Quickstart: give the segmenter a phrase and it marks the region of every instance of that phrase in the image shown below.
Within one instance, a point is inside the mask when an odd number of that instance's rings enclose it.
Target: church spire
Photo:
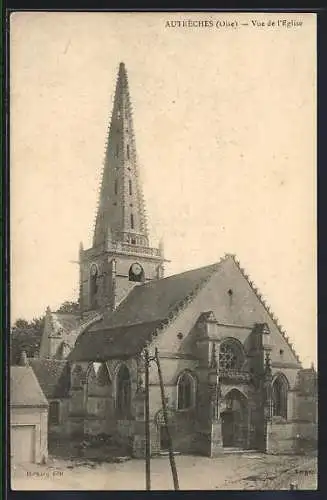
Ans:
[[[148,235],[141,183],[139,179],[132,113],[128,84],[128,78],[124,63],[120,63],[117,80],[111,121],[109,129],[106,153],[105,158],[93,239],[93,247],[105,244],[109,249],[119,243],[133,244],[149,247]]]

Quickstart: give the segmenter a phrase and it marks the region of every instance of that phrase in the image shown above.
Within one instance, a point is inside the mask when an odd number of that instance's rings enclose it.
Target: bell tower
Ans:
[[[114,310],[120,302],[124,299],[134,286],[141,284],[150,280],[162,278],[164,270],[163,247],[157,248],[150,247],[144,202],[138,167],[132,114],[127,73],[124,63],[120,63],[116,85],[113,108],[109,130],[94,230],[92,248],[85,250],[81,247],[79,252],[80,274],[80,301],[82,313],[94,310],[109,309]]]

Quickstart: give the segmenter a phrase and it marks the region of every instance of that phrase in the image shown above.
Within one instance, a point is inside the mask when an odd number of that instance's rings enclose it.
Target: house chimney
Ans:
[[[26,353],[27,352],[23,350],[21,353],[19,364],[19,366],[27,366],[29,365],[28,358]]]

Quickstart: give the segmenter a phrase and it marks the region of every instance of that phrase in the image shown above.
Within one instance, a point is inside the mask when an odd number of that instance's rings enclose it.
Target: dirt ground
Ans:
[[[176,462],[181,490],[271,490],[290,489],[290,484],[294,483],[296,489],[303,489],[310,490],[317,489],[317,457],[291,456],[274,456],[257,453],[226,455],[213,459],[203,457],[187,456],[176,456]],[[123,460],[119,463],[107,463],[97,464],[90,462],[49,459],[48,465],[15,466],[12,471],[12,489],[23,490],[145,490],[145,465],[143,460]],[[173,485],[168,456],[151,459],[151,489],[156,490],[173,490]]]

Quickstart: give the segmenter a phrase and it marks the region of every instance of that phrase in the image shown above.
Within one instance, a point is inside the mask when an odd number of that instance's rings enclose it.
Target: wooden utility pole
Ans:
[[[150,431],[149,398],[149,365],[150,361],[149,357],[149,353],[146,348],[144,353],[145,365],[145,454],[146,462],[145,467],[146,465],[146,491],[152,490],[151,489],[150,464],[150,454],[151,456],[150,447]]]
[[[168,417],[166,401],[164,391],[164,387],[161,369],[159,357],[158,353],[158,349],[156,347],[155,352],[155,360],[157,364],[161,393],[162,405],[164,421],[166,429],[167,436],[169,448],[169,456],[174,486],[174,490],[179,490],[179,484],[176,466],[171,437],[168,424]]]

